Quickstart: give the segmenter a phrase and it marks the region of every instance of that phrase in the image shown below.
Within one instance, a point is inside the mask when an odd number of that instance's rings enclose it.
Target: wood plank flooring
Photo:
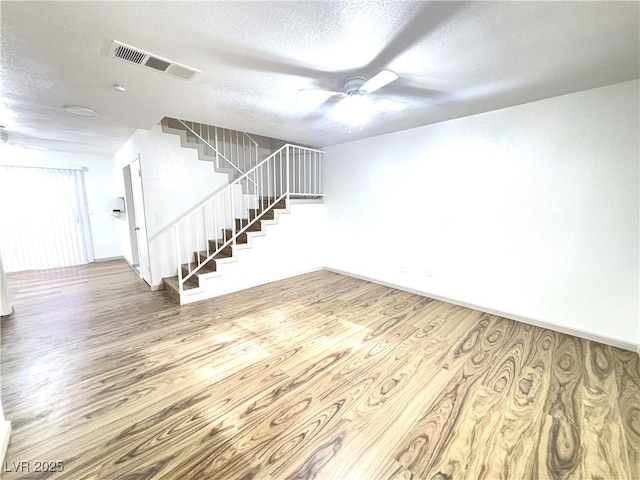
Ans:
[[[150,292],[125,263],[115,261],[81,267],[9,275],[9,287],[15,299],[15,315],[2,318],[2,398],[7,418],[13,422],[13,434],[2,471],[2,479],[433,479],[640,479],[640,363],[637,354],[332,273],[317,272],[192,305],[179,306],[164,292]],[[62,472],[36,472],[36,462],[64,462]]]

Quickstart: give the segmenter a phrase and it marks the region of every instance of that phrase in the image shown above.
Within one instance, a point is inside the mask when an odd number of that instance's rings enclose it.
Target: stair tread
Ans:
[[[278,209],[286,209],[287,207],[286,198],[279,199],[276,203],[276,198],[272,197],[258,197],[258,202],[262,202],[267,204],[271,206],[265,210]]]
[[[215,262],[207,262],[200,268],[196,274],[202,274],[214,272],[216,271],[216,266]],[[185,271],[187,271],[196,269],[199,265],[195,262],[190,263],[181,265],[183,269],[183,275]]]
[[[271,208],[267,210],[255,209],[249,209],[248,219],[254,219],[258,217],[260,217],[260,219],[270,220],[275,218],[275,212],[273,208]]]
[[[236,239],[236,243],[246,244],[248,241],[246,232],[242,232],[244,233],[239,234]],[[226,233],[227,231],[227,236],[230,237],[233,235],[232,229],[225,229]]]
[[[221,246],[225,244],[225,243],[229,241],[229,238],[217,238],[215,239],[209,239],[209,244],[214,243]],[[230,243],[227,247],[231,245]]]
[[[179,292],[178,275],[173,277],[169,277],[163,278],[164,285],[169,287],[176,292]],[[193,283],[190,278],[183,286],[183,290],[187,290],[191,289],[198,288],[197,279]]]
[[[224,251],[224,248],[223,250],[217,253],[212,259],[213,260],[221,258],[227,258],[232,256],[232,255]],[[197,252],[201,257],[205,257],[205,258],[212,253],[213,253],[213,250],[208,251],[210,252],[205,251],[201,251]]]
[[[236,219],[236,230],[245,229],[248,231],[261,231],[262,227],[261,220],[253,221],[253,223],[249,223],[248,219]]]

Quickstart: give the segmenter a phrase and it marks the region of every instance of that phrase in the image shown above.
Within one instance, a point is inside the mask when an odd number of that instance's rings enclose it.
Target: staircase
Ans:
[[[161,122],[162,129],[164,133],[176,134],[181,138],[181,147],[197,149],[199,160],[211,162],[216,172],[228,174],[231,181],[235,180],[252,168],[258,163],[258,143],[247,133],[174,118],[164,117]]]
[[[276,218],[277,214],[287,212],[287,199],[282,199],[276,204],[265,198],[259,202],[263,204],[274,203],[269,210],[250,209],[248,218],[254,221],[240,233],[235,234],[235,242],[230,241],[234,236],[233,229],[229,228],[221,229],[216,239],[207,239],[208,249],[193,251],[192,262],[180,264],[180,268],[182,279],[182,293],[180,289],[180,280],[179,276],[164,278],[163,283],[166,291],[182,304],[183,298],[201,291],[201,281],[220,275],[217,268],[219,264],[235,262],[234,249],[249,248],[251,235],[264,234],[264,225],[277,223]],[[236,231],[240,231],[243,224],[248,220],[239,218],[235,220]],[[189,274],[196,271],[195,275]],[[210,252],[216,252],[213,256]]]
[[[207,296],[207,279],[221,275],[219,265],[236,261],[234,254],[238,249],[250,247],[251,236],[265,234],[264,225],[277,223],[278,214],[288,211],[289,202],[296,198],[313,199],[322,198],[321,169],[324,151],[288,144],[242,173],[240,168],[246,164],[235,165],[229,173],[233,179],[225,188],[217,192],[186,214],[172,226],[174,245],[174,257],[176,276],[163,279],[164,288],[182,304]],[[212,131],[213,135],[208,137],[196,124],[165,118],[162,127],[170,133],[176,133],[182,125],[183,146],[198,148],[201,158],[214,162],[215,168],[227,169],[231,159],[217,151],[211,137],[218,138],[219,132]]]

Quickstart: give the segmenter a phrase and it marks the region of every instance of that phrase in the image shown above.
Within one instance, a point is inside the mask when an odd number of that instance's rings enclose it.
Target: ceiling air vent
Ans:
[[[112,41],[108,52],[108,56],[141,66],[177,78],[184,80],[189,80],[201,71],[136,48],[117,41]]]

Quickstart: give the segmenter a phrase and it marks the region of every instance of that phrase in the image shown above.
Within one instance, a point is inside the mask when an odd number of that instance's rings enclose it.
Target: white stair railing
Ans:
[[[324,152],[318,150],[287,144],[192,210],[173,225],[179,288],[181,294],[184,289],[184,284],[199,273],[206,273],[206,264],[224,251],[235,248],[238,238],[243,235],[270,210],[292,197],[322,197],[321,169]]]
[[[180,124],[197,139],[203,148],[203,152],[206,156],[215,157],[215,168],[229,168],[233,170],[232,178],[237,178],[258,164],[258,144],[248,133],[177,119]]]

